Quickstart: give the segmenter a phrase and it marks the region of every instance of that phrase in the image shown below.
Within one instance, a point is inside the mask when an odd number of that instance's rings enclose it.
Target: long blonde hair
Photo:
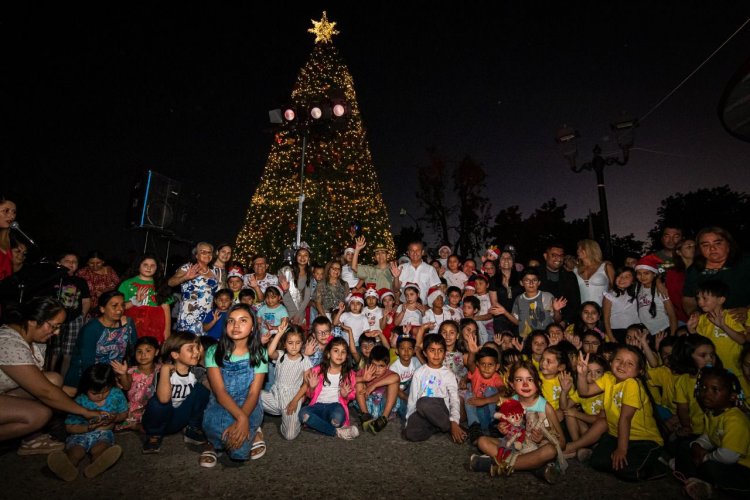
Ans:
[[[583,249],[585,253],[587,258],[597,265],[603,263],[603,256],[600,245],[596,241],[589,239],[584,239],[577,242],[577,247]],[[582,263],[582,262],[579,258],[579,269]]]

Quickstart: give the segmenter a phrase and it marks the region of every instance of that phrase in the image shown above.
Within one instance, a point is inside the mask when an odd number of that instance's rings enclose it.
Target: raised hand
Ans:
[[[282,318],[279,326],[278,327],[277,332],[279,335],[283,335],[287,330],[289,328],[289,324],[290,322],[288,317],[283,317],[285,318]]]
[[[693,312],[690,316],[687,322],[687,326],[689,331],[692,332],[696,332],[699,321],[700,315],[698,312]]]
[[[136,300],[140,305],[144,305],[147,303],[148,299],[148,294],[149,290],[145,287],[139,287],[136,293]]]
[[[339,388],[341,397],[345,399],[348,397],[352,390],[350,383],[347,381],[343,381],[345,382],[341,383]]]
[[[569,372],[566,371],[559,373],[558,378],[562,389],[564,393],[568,393],[571,389],[573,385],[573,380],[572,376]]]
[[[248,280],[248,284],[250,288],[254,288],[258,287],[258,282],[254,274],[251,274]]]
[[[366,246],[366,240],[364,236],[360,236],[355,239],[355,251],[358,251],[362,249]]]
[[[523,345],[519,338],[515,337],[511,340],[511,342],[512,346],[520,352],[523,350]]]
[[[554,298],[552,305],[554,311],[559,311],[563,309],[567,304],[567,299],[564,297]]]
[[[190,266],[186,272],[185,277],[188,281],[193,279],[197,277],[200,273],[200,266],[197,264],[193,264],[195,265]]]
[[[470,332],[466,331],[463,334],[464,342],[465,340],[467,348],[470,353],[476,353],[480,350],[476,340]]]
[[[578,360],[576,368],[579,377],[585,377],[587,373],[590,354],[588,353],[584,354],[579,352],[578,356]]]
[[[308,371],[305,375],[306,380],[308,385],[310,389],[314,389],[318,384],[319,383],[319,379],[318,374],[313,372],[312,370],[308,370]]]
[[[390,262],[390,268],[392,275],[396,278],[400,277],[402,271],[395,261]]]
[[[666,330],[662,330],[662,331],[658,333],[655,337],[655,348],[658,353],[659,349],[659,348],[662,341],[666,338],[668,334]]]
[[[317,351],[318,347],[318,343],[314,336],[310,336],[307,340],[305,344],[304,351],[304,355],[308,357],[312,356]]]
[[[127,374],[128,366],[127,361],[123,360],[123,362],[121,363],[117,361],[112,361],[111,360],[110,365],[113,371],[118,375],[125,375]]]
[[[506,309],[501,305],[498,304],[493,306],[489,309],[490,314],[494,315],[492,316],[497,316],[502,315],[506,313]]]
[[[365,382],[369,382],[373,380],[375,376],[376,367],[372,364],[366,366],[363,372],[362,377],[363,381]]]

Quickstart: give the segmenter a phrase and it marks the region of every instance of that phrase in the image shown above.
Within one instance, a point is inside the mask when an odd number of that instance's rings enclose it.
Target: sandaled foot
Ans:
[[[64,443],[54,439],[48,434],[40,434],[22,442],[17,451],[17,455],[25,456],[45,454],[49,454],[55,451],[62,451],[64,448]]]
[[[48,455],[47,464],[51,471],[59,478],[65,481],[72,481],[78,477],[78,469],[70,460],[65,452],[61,451],[54,451]]]
[[[200,467],[207,468],[212,468],[216,466],[218,462],[218,455],[215,451],[211,450],[207,450],[202,452],[199,458],[199,463]]]
[[[84,476],[88,478],[94,478],[113,466],[120,458],[122,454],[122,448],[118,445],[113,445],[103,452],[89,465],[84,470]]]
[[[251,448],[251,457],[250,455],[251,460],[256,460],[261,458],[265,455],[267,448],[265,441],[262,440],[254,442]]]

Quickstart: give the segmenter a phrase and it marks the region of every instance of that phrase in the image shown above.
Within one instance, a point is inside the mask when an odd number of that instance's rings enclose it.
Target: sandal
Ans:
[[[218,461],[218,455],[215,451],[211,450],[207,450],[202,452],[199,458],[199,463],[200,467],[208,468],[212,468],[216,466]]]
[[[40,455],[42,454],[47,455],[55,451],[62,451],[64,448],[64,443],[54,439],[48,434],[40,434],[27,441],[22,441],[20,446],[17,451],[17,454],[21,456]]]
[[[265,455],[267,449],[266,444],[264,440],[259,440],[261,441],[254,442],[251,448],[251,460],[255,460],[259,459]]]

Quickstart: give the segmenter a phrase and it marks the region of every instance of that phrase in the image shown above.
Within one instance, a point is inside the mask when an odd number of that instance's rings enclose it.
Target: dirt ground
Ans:
[[[410,443],[401,439],[399,422],[392,422],[378,435],[364,434],[350,442],[305,431],[294,441],[286,441],[278,436],[279,418],[267,417],[263,427],[268,447],[266,456],[235,468],[219,463],[215,469],[200,468],[198,464],[199,449],[184,444],[180,435],[166,437],[160,455],[142,455],[140,437],[134,433],[118,434],[116,440],[124,449],[123,457],[112,469],[91,481],[82,475],[69,484],[56,478],[47,467],[45,456],[19,457],[11,447],[0,456],[3,485],[0,498],[14,499],[27,498],[104,499],[127,498],[135,499],[156,498],[178,499],[279,497],[284,498],[480,498],[506,498],[647,499],[668,499],[681,497],[679,483],[671,478],[636,484],[623,482],[609,475],[598,473],[572,460],[565,476],[554,486],[547,485],[528,473],[518,473],[506,478],[492,478],[488,475],[469,471],[467,466],[470,455],[475,451],[467,444],[455,446],[446,435],[437,435],[424,443]]]

